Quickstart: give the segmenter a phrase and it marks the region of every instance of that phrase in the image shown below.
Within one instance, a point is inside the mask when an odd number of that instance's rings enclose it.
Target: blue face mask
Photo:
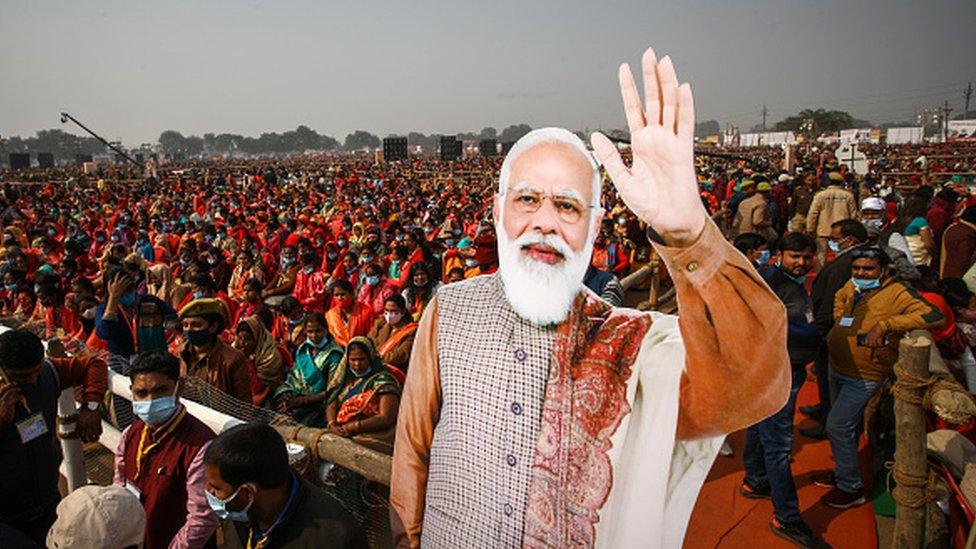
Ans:
[[[226,508],[227,504],[236,498],[243,484],[229,497],[223,500],[218,498],[205,489],[205,492],[209,505],[216,515],[221,519],[229,519],[236,522],[248,522],[249,518],[247,512],[251,506],[253,499],[242,509],[238,511],[231,511]]]
[[[287,267],[292,265],[296,262],[295,258],[288,257],[284,257],[280,260],[282,265]]]
[[[366,284],[372,286],[378,285],[380,277],[375,275],[373,276],[367,276],[366,279]]]
[[[306,343],[318,349],[322,349],[328,344],[329,340],[328,335],[324,335],[320,341],[315,342],[308,338],[306,338]]]
[[[303,269],[303,272],[307,275],[309,275],[313,273],[315,269],[314,268],[313,266],[308,266]]]
[[[372,366],[371,365],[368,369],[360,373],[355,372],[352,368],[349,368],[349,370],[356,378],[360,378],[360,379],[365,377],[371,372],[372,368]]]
[[[119,303],[126,307],[130,307],[134,304],[136,297],[136,293],[134,290],[130,290],[129,292],[119,298]]]
[[[835,253],[839,253],[842,251],[840,245],[836,242],[832,240],[828,240],[828,247],[831,251]]]
[[[196,299],[200,299],[206,297],[204,292],[200,291],[195,291],[193,294],[193,298]]]
[[[755,261],[761,266],[768,264],[771,257],[771,252],[767,249],[761,251],[759,258]]]
[[[781,261],[777,261],[775,264],[776,267],[780,269],[784,276],[792,280],[798,284],[803,285],[806,279],[806,275],[800,275],[796,276],[784,270],[781,265]]]
[[[4,286],[5,290],[10,291],[15,291],[19,288],[17,284],[4,284]]]
[[[132,401],[132,407],[134,412],[141,420],[150,425],[159,425],[167,421],[177,409],[177,404],[175,395],[171,395],[156,399],[141,401]]]
[[[335,260],[338,256],[338,254],[336,253],[328,253],[328,258],[330,261]]]
[[[858,291],[861,292],[869,291],[878,288],[880,285],[880,279],[867,279],[852,277],[852,281]]]

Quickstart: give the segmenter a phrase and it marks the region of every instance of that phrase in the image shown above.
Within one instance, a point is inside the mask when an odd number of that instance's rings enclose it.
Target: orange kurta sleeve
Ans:
[[[108,387],[107,382],[107,366],[104,360],[95,356],[82,356],[84,357],[60,358],[51,358],[59,376],[62,390],[75,387],[81,386],[84,401],[101,401],[104,397]]]
[[[438,304],[436,296],[424,311],[415,338],[407,377],[401,397],[394,448],[390,501],[391,523],[397,547],[419,547],[423,519],[430,450],[435,426],[438,422],[442,399],[441,395],[436,337],[436,323]]]
[[[729,433],[747,427],[781,409],[788,397],[791,375],[787,346],[787,319],[784,305],[768,287],[746,258],[728,243],[713,222],[706,220],[706,226],[696,241],[688,247],[676,248],[655,244],[655,248],[668,268],[675,284],[679,313],[679,325],[686,352],[686,362],[681,384],[677,433],[679,440]]]

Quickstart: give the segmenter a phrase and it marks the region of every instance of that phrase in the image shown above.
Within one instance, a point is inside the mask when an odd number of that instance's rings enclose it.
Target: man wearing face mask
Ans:
[[[228,317],[225,307],[221,301],[211,298],[203,298],[192,301],[179,312],[185,341],[179,352],[182,370],[186,376],[199,378],[226,394],[243,402],[251,402],[251,389],[246,357],[218,337],[226,327]]]
[[[853,219],[845,219],[834,223],[831,228],[827,246],[837,255],[820,270],[812,285],[811,297],[815,319],[820,335],[824,339],[833,326],[833,313],[834,297],[837,291],[845,285],[851,276],[851,266],[852,256],[847,252],[867,241],[867,231],[863,224]],[[819,423],[812,426],[800,427],[798,432],[810,438],[826,439],[823,422],[829,412],[831,404],[831,396],[828,375],[828,351],[825,342],[819,350],[815,365],[818,388],[819,404],[801,407],[799,411]]]
[[[737,236],[733,242],[733,246],[750,260],[755,267],[761,270],[767,266],[771,257],[769,246],[767,239],[761,235],[754,233],[744,233]]]
[[[927,302],[912,288],[890,277],[890,257],[878,246],[860,246],[850,251],[852,276],[836,294],[832,316],[835,324],[826,337],[830,358],[829,380],[832,404],[825,423],[835,465],[834,471],[815,478],[815,484],[833,488],[821,498],[825,505],[840,509],[856,506],[865,503],[857,449],[864,407],[891,372],[898,355],[898,344],[903,335],[911,330],[936,328],[944,324],[945,319],[939,310]]]
[[[107,388],[107,368],[103,361],[95,357],[75,358],[46,358],[43,344],[37,336],[25,330],[10,330],[0,334],[0,472],[0,522],[21,532],[42,545],[48,529],[55,520],[55,508],[61,498],[58,487],[58,473],[61,457],[56,431],[57,402],[63,390],[72,387],[81,387],[83,403],[78,413],[77,432],[83,442],[97,441],[101,433],[101,417],[99,406]],[[1,536],[0,546],[5,546]]]
[[[367,539],[355,519],[331,496],[304,480],[290,469],[284,441],[275,429],[265,424],[250,423],[233,427],[220,434],[207,449],[204,458],[207,483],[206,497],[212,509],[222,518],[223,547],[227,549],[293,549],[312,547],[330,547],[347,549],[368,547]]]
[[[123,431],[116,453],[114,483],[123,486],[139,498],[146,512],[145,549],[213,547],[211,538],[218,525],[218,519],[209,507],[205,493],[206,480],[203,463],[205,450],[215,435],[211,429],[189,413],[179,401],[180,389],[180,361],[164,350],[142,354],[134,361],[130,374],[133,410],[139,419]]]

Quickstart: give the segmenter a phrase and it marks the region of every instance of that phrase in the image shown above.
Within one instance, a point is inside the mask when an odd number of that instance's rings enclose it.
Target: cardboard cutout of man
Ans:
[[[607,136],[597,133],[590,138],[594,150],[627,206],[653,229],[654,245],[670,271],[676,287],[681,317],[613,308],[585,289],[582,282],[602,216],[599,169],[583,142],[566,130],[551,128],[533,131],[518,141],[503,162],[494,208],[499,254],[499,272],[442,287],[422,315],[399,413],[390,501],[398,544],[415,547],[679,547],[697,495],[725,434],[757,422],[782,407],[791,388],[784,307],[741,254],[730,245],[707,216],[698,195],[693,159],[694,108],[689,84],[679,84],[669,57],[658,61],[650,48],[643,57],[646,103],[642,105],[630,67],[621,65],[619,79],[635,158],[628,168]]]

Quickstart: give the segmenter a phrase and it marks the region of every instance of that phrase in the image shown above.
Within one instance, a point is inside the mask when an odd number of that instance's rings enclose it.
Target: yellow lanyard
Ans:
[[[186,408],[183,408],[175,419],[159,437],[156,441],[145,447],[146,441],[150,427],[147,423],[142,432],[136,455],[136,467],[135,480],[137,480],[141,474],[142,464],[143,458],[164,440],[166,436],[172,432],[179,424],[186,415]]]
[[[253,527],[250,527],[248,532],[247,549],[263,549],[266,545],[269,538],[265,536],[259,539],[256,544],[252,545],[253,539],[254,531]]]

